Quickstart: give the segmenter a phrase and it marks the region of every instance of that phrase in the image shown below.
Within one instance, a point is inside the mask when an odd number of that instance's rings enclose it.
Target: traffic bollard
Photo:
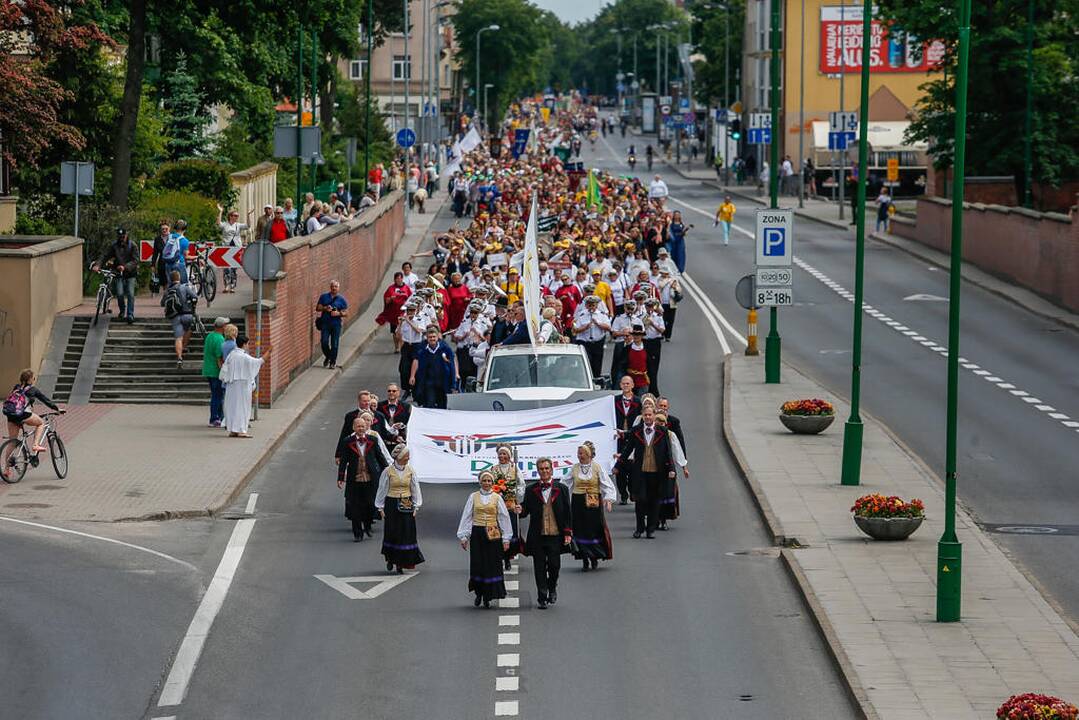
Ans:
[[[757,346],[757,313],[756,309],[749,309],[748,316],[747,347],[745,351],[745,356],[758,356],[759,352]]]

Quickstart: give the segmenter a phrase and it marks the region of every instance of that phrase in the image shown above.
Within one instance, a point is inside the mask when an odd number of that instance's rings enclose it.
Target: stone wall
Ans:
[[[0,239],[0,351],[0,378],[10,386],[23,368],[39,369],[49,340],[55,315],[79,305],[82,299],[82,240],[71,236],[5,236]]]
[[[404,233],[405,226],[403,193],[398,191],[389,194],[358,218],[344,224],[329,227],[313,235],[297,237],[278,244],[283,256],[283,267],[276,280],[264,282],[262,346],[268,357],[260,378],[260,403],[267,407],[293,379],[321,355],[318,334],[314,327],[314,309],[318,296],[327,291],[330,280],[337,279],[341,285],[341,293],[349,305],[349,315],[345,322],[346,329],[358,317],[365,306],[374,299],[380,299],[383,288],[378,286]],[[246,308],[246,330],[253,339],[256,333],[255,303]]]
[[[1021,208],[975,203],[964,203],[963,259],[992,274],[1026,288],[1067,309],[1079,312],[1079,211],[1073,206],[1070,215],[1035,212]],[[916,221],[896,218],[892,226],[892,234],[921,243],[947,253],[951,245],[951,200],[931,197],[918,200]]]

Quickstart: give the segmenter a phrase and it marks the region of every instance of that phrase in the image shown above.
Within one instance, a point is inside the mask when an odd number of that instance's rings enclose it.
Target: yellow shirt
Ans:
[[[718,213],[718,220],[726,222],[732,222],[736,209],[732,203],[726,202],[720,206]]]
[[[517,280],[512,282],[508,281],[500,283],[500,287],[507,293],[507,302],[512,305],[514,303],[522,299],[523,293],[523,286],[520,280]]]
[[[611,296],[611,288],[605,281],[600,281],[595,284],[594,294],[606,305],[607,301]]]

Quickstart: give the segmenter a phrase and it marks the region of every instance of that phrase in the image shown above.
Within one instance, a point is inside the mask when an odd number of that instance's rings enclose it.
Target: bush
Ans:
[[[231,206],[235,200],[235,191],[231,183],[228,170],[224,165],[211,160],[191,159],[161,164],[153,180],[153,185],[164,190],[187,191],[207,197],[226,207]]]
[[[161,221],[168,222],[171,226],[177,219],[184,219],[188,225],[186,236],[193,241],[216,241],[220,239],[220,230],[216,223],[217,211],[215,201],[198,193],[177,191],[158,194],[144,201],[138,210],[140,225],[150,228],[150,233],[139,239],[153,239],[157,233],[156,228]]]

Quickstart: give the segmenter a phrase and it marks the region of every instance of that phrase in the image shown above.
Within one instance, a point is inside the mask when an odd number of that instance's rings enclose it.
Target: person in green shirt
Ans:
[[[223,317],[216,317],[214,324],[214,328],[212,332],[207,333],[204,343],[204,348],[202,374],[207,380],[210,388],[210,410],[209,427],[221,427],[224,416],[223,408],[224,404],[224,388],[219,378],[220,368],[223,363],[222,346],[225,340],[221,330],[229,323],[229,318]]]

